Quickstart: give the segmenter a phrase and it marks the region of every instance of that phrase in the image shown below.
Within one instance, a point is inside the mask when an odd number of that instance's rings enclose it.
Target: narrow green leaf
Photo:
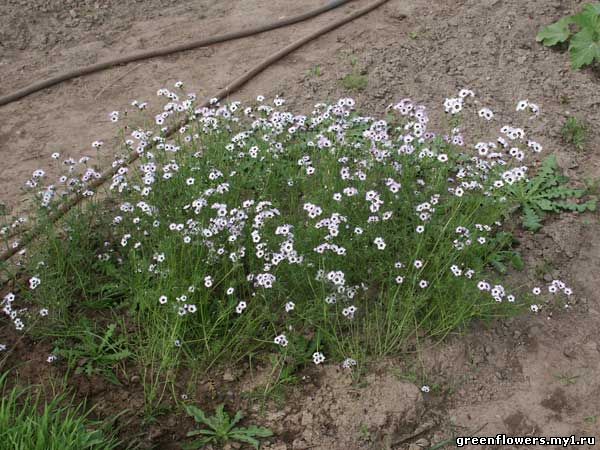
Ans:
[[[243,419],[244,415],[242,411],[238,411],[231,422],[230,421],[229,429],[228,431],[232,429],[239,421]]]
[[[251,445],[256,449],[258,450],[259,448],[260,442],[256,439],[250,436],[236,432],[235,432],[230,435],[231,439],[250,444]]]

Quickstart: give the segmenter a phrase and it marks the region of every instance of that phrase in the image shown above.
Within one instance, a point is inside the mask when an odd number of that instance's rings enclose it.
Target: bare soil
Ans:
[[[533,285],[560,277],[576,290],[571,308],[547,307],[542,313],[499,322],[489,327],[479,325],[434,347],[424,343],[416,354],[381,362],[357,385],[337,367],[306,371],[300,384],[288,391],[284,404],[270,403],[266,410],[241,393],[259,384],[262,375],[241,367],[199,382],[193,399],[205,406],[222,402],[251,411],[250,420],[273,429],[277,434],[263,449],[329,449],[427,448],[454,436],[483,435],[600,436],[600,224],[598,212],[579,216],[564,214],[547,221],[540,233],[518,233],[527,264],[526,272],[511,274],[513,282]],[[584,2],[573,0],[392,0],[380,9],[317,40],[260,74],[233,97],[247,101],[257,94],[285,96],[294,110],[308,112],[314,103],[348,95],[340,80],[353,71],[368,77],[367,89],[353,93],[361,110],[382,115],[389,103],[405,97],[433,106],[463,87],[474,89],[481,103],[506,112],[509,120],[517,100],[526,98],[541,105],[543,115],[529,125],[547,153],[555,153],[563,170],[579,185],[600,178],[600,73],[597,68],[572,72],[566,52],[547,49],[535,42],[535,34],[543,26],[578,10]],[[184,79],[189,90],[208,96],[251,67],[256,61],[329,21],[368,3],[362,0],[311,21],[250,38],[124,66],[69,82],[0,108],[0,201],[19,211],[28,205],[19,187],[35,168],[46,167],[53,151],[76,157],[94,155],[90,143],[98,138],[109,143],[115,131],[106,113],[121,109],[133,99],[153,101],[156,90]],[[160,0],[6,0],[0,3],[0,54],[1,94],[60,71],[141,49],[177,43],[297,13],[324,3],[320,0],[293,2],[282,0],[198,0],[183,2]],[[96,414],[104,417],[124,409],[140,410],[143,396],[138,377],[130,375],[123,387],[106,386],[102,380],[74,379],[79,395],[97,405]],[[126,434],[145,448],[177,448],[193,425],[189,419],[167,415],[148,425],[132,412]],[[43,382],[58,374],[44,362],[50,348],[24,338],[11,358],[25,380]],[[585,150],[580,153],[561,140],[560,128],[570,114],[585,120],[592,126]],[[432,391],[423,394],[410,373],[425,374]]]

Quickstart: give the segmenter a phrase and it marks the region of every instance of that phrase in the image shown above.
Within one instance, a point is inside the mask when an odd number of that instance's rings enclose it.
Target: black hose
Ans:
[[[288,26],[312,18],[354,0],[332,0],[328,4],[313,10],[296,16],[257,26],[244,30],[237,31],[176,45],[142,51],[97,63],[62,73],[52,77],[34,83],[7,95],[0,97],[0,106],[16,101],[33,93],[52,86],[67,80],[103,70],[119,65],[150,58],[168,55],[179,52],[250,36],[278,28]]]

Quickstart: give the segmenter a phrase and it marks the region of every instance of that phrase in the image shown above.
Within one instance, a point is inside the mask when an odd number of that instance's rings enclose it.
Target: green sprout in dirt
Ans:
[[[26,389],[15,387],[11,389],[6,387],[6,372],[0,379],[0,430],[1,448],[6,449],[29,450],[111,450],[117,447],[118,443],[98,429],[90,429],[90,425],[94,426],[99,425],[87,419],[87,414],[83,413],[81,405],[75,407],[63,396],[57,396],[49,403],[43,403],[40,392],[34,393]]]
[[[522,208],[522,223],[525,228],[534,231],[539,230],[542,226],[542,220],[547,212],[571,211],[576,212],[594,211],[596,207],[596,198],[578,204],[574,199],[581,199],[586,193],[586,189],[576,189],[567,187],[568,177],[559,174],[556,158],[553,154],[546,159],[537,175],[526,183],[513,184],[506,190],[517,204],[516,209]]]
[[[559,374],[555,374],[554,377],[557,380],[562,384],[566,386],[576,384],[578,378],[580,378],[580,375]]]
[[[349,91],[364,91],[366,88],[368,83],[368,79],[364,72],[359,70],[357,66],[358,64],[358,59],[354,56],[350,56],[350,64],[352,68],[352,72],[346,75],[342,78],[341,83],[344,88]]]
[[[232,419],[224,409],[224,405],[222,404],[217,407],[214,416],[209,417],[200,409],[192,405],[186,406],[186,412],[193,417],[195,421],[208,427],[208,429],[196,430],[187,433],[187,437],[200,436],[204,436],[190,444],[183,446],[187,450],[201,448],[208,444],[225,444],[230,441],[236,441],[249,444],[257,449],[261,446],[258,438],[263,438],[272,436],[273,434],[269,429],[253,425],[248,427],[237,427],[236,425],[242,420],[244,416],[242,412],[238,411]]]
[[[315,78],[321,77],[323,73],[322,68],[320,65],[316,65],[309,70],[309,75],[310,75]]]
[[[123,337],[115,338],[116,324],[110,324],[102,336],[93,332],[87,324],[82,331],[78,334],[79,342],[72,346],[60,348],[56,349],[55,353],[67,359],[70,367],[76,367],[76,374],[85,373],[88,377],[94,374],[98,374],[103,376],[115,384],[120,384],[112,368],[118,363],[131,356],[131,351],[124,349],[125,341]]]
[[[342,84],[345,89],[352,91],[363,91],[367,88],[368,81],[367,77],[358,73],[354,72],[346,75],[342,80]]]
[[[552,46],[569,41],[569,51],[571,58],[572,67],[577,70],[585,66],[600,62],[600,3],[591,3],[585,5],[582,11],[575,15],[565,17],[541,30],[536,37],[537,41],[542,43],[547,46]],[[573,25],[577,27],[576,33],[572,29]]]
[[[574,146],[577,150],[582,151],[587,140],[587,128],[585,123],[575,117],[571,116],[567,120],[561,129],[561,133],[564,140],[568,143]]]

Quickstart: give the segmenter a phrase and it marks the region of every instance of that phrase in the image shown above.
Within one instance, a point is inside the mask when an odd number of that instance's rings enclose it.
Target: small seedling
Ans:
[[[194,449],[198,449],[208,444],[218,444],[222,445],[230,441],[236,441],[250,444],[257,450],[261,444],[257,438],[271,437],[273,434],[269,429],[262,427],[258,427],[254,425],[246,428],[235,426],[242,420],[244,416],[242,412],[238,411],[232,419],[224,409],[224,405],[222,404],[217,407],[214,416],[209,417],[200,409],[192,405],[186,406],[186,412],[193,417],[195,421],[208,427],[208,429],[196,430],[187,433],[187,437],[202,436],[203,437],[183,447],[187,450]]]
[[[358,91],[362,91],[366,89],[368,82],[368,78],[355,72],[345,76],[342,80],[342,84],[345,89],[349,90]]]
[[[568,177],[559,174],[556,158],[553,154],[546,159],[537,175],[526,183],[516,183],[508,187],[507,191],[516,203],[514,210],[522,208],[522,223],[525,228],[534,231],[539,230],[542,226],[542,220],[547,212],[571,211],[576,212],[595,211],[597,202],[595,198],[578,204],[574,199],[580,199],[588,192],[584,189],[575,189],[567,187]]]
[[[600,62],[600,3],[594,3],[585,5],[582,11],[575,15],[565,17],[554,23],[542,29],[537,35],[536,40],[547,46],[553,46],[569,41],[569,51],[571,58],[572,67],[576,70],[596,62]],[[572,27],[577,27],[576,32],[573,32]]]
[[[313,76],[314,77],[318,77],[322,76],[322,69],[320,65],[315,65],[311,70],[310,68],[309,74]]]
[[[574,385],[579,377],[581,376],[579,375],[573,375],[573,376],[566,374],[558,374],[554,375],[555,380],[556,379],[562,384],[566,386],[569,385]]]
[[[112,368],[118,363],[132,355],[131,352],[124,348],[125,343],[123,337],[117,338],[114,337],[116,328],[116,324],[110,324],[103,335],[97,335],[87,327],[82,332],[80,336],[80,341],[70,348],[59,348],[55,350],[55,353],[66,358],[71,367],[76,367],[75,374],[85,373],[88,377],[94,374],[98,374],[103,376],[115,384],[120,384]]]
[[[584,122],[580,120],[572,116],[567,119],[561,130],[562,136],[565,141],[566,142],[574,146],[577,150],[582,151],[587,140],[587,128]]]
[[[361,440],[367,442],[371,442],[375,439],[374,438],[373,434],[370,432],[369,427],[365,424],[361,424],[359,429],[360,437]]]
[[[598,415],[592,415],[584,418],[584,421],[589,424],[596,424],[598,421]]]

